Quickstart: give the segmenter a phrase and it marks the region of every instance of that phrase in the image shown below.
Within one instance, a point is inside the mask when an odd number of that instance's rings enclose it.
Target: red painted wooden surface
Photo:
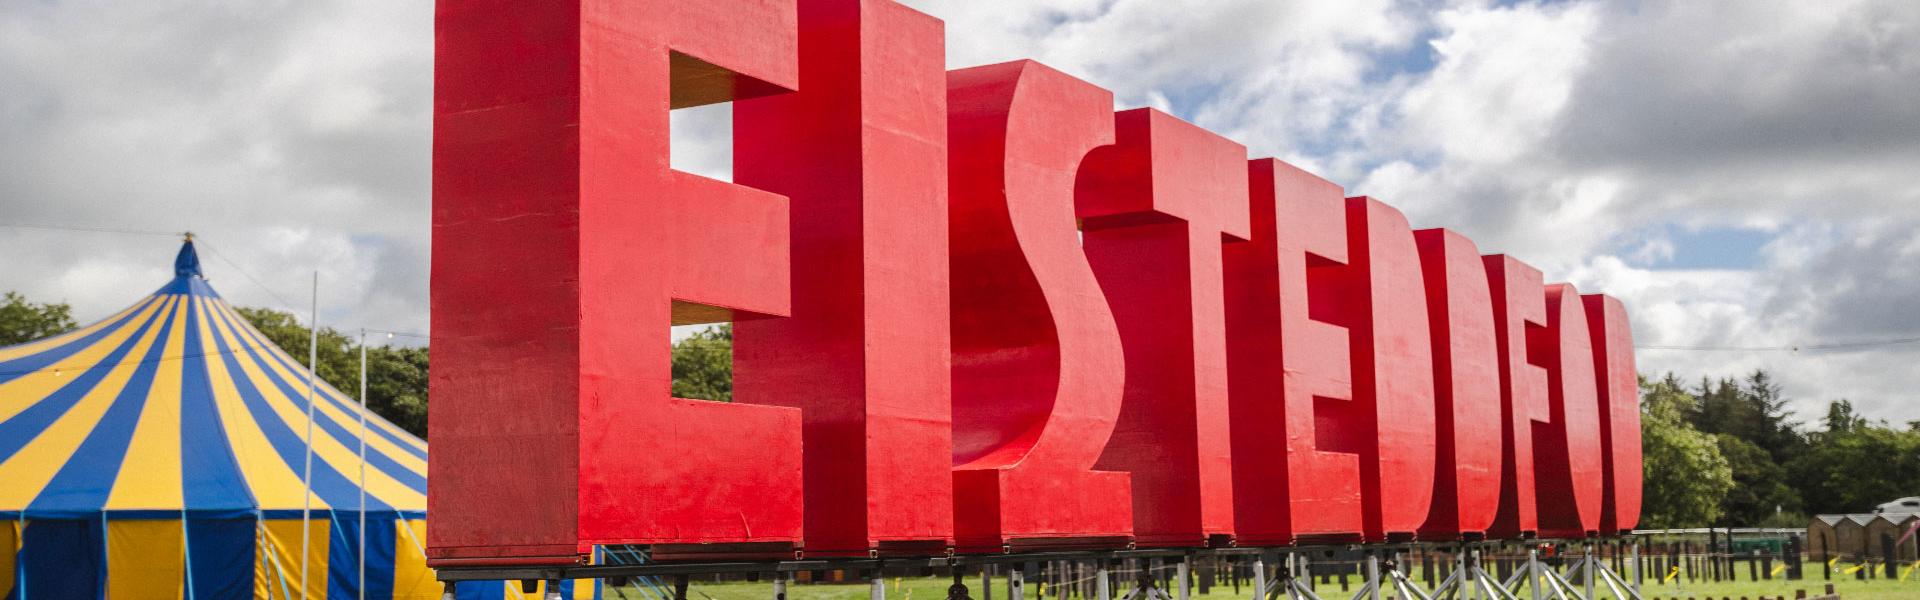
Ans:
[[[1124,349],[1126,392],[1116,428],[1096,468],[1131,473],[1135,536],[1141,545],[1195,546],[1233,531],[1231,457],[1228,424],[1222,243],[1249,237],[1245,147],[1154,109],[1135,109],[1116,114],[1117,144],[1093,150],[1080,171],[1075,203],[1083,221],[1085,250],[1117,322]]]
[[[1359,456],[1323,448],[1316,431],[1316,405],[1339,406],[1352,394],[1348,330],[1309,314],[1309,289],[1330,285],[1325,279],[1342,269],[1348,258],[1344,193],[1339,186],[1276,159],[1249,161],[1251,241],[1226,246],[1229,401],[1237,539],[1248,545],[1292,544],[1299,536],[1358,536],[1363,530]]]
[[[805,539],[808,553],[859,553],[886,544],[922,542],[942,550],[952,539],[951,417],[947,256],[946,103],[942,25],[938,20],[886,0],[800,0],[800,91],[738,103],[735,109],[735,181],[790,197],[793,253],[793,317],[738,323],[734,357],[736,394],[802,409],[805,450]]]
[[[1347,223],[1350,264],[1341,282],[1324,290],[1309,303],[1322,299],[1336,321],[1346,324],[1351,332],[1353,399],[1347,407],[1328,406],[1331,415],[1319,415],[1322,442],[1334,437],[1333,446],[1350,448],[1359,455],[1366,539],[1383,540],[1392,536],[1411,537],[1426,519],[1433,490],[1436,434],[1431,345],[1426,309],[1427,302],[1417,246],[1406,218],[1397,210],[1370,197],[1347,198]]]
[[[1637,377],[1630,320],[1621,301],[1610,296],[1591,294],[1582,297],[1588,320],[1594,352],[1603,452],[1604,491],[1600,525],[1602,534],[1632,530],[1638,523],[1641,509],[1643,464]]]
[[[668,109],[768,94],[796,87],[796,18],[792,2],[587,0],[546,2],[447,0],[437,4],[432,305],[434,358],[431,468],[429,554],[436,559],[502,557],[526,561],[569,559],[597,542],[798,542],[800,535],[800,414],[793,409],[669,398],[669,325],[676,323],[785,314],[789,310],[786,200],[771,193],[673,171],[668,166]]]
[[[1420,529],[1421,538],[1440,540],[1459,539],[1463,533],[1483,534],[1491,525],[1499,504],[1501,465],[1501,409],[1498,356],[1492,306],[1486,270],[1476,246],[1463,235],[1443,228],[1415,231],[1427,294],[1435,389],[1435,487],[1428,519]]]
[[[1505,255],[1483,256],[1490,285],[1499,367],[1502,414],[1502,462],[1499,509],[1488,535],[1495,538],[1515,538],[1539,531],[1536,497],[1534,442],[1534,421],[1549,419],[1546,373],[1532,358],[1532,331],[1546,327],[1545,293],[1542,274],[1530,265]]]
[[[1558,283],[1546,287],[1547,329],[1530,332],[1529,347],[1542,358],[1547,370],[1550,420],[1536,429],[1534,442],[1537,496],[1552,500],[1538,503],[1540,531],[1543,536],[1582,537],[1599,531],[1603,486],[1601,429],[1592,346],[1585,310],[1572,284]]]
[[[1109,92],[1034,62],[1022,61],[953,71],[948,74],[951,200],[955,528],[960,547],[997,549],[1012,540],[1043,538],[1064,544],[1066,539],[1129,536],[1133,530],[1128,474],[1092,469],[1115,426],[1124,387],[1124,361],[1115,322],[1077,239],[1073,190],[1077,171],[1088,150],[1114,142],[1113,98]]]

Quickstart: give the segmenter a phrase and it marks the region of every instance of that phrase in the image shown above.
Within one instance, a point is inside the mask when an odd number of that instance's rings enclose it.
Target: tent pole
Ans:
[[[366,478],[367,393],[367,366],[366,329],[361,328],[359,338],[360,349],[359,396],[360,404],[359,427],[359,542],[359,559],[357,583],[359,600],[365,600],[366,533]]]
[[[305,461],[303,473],[303,502],[301,535],[300,598],[304,600],[308,598],[308,575],[310,559],[310,526],[312,493],[311,483],[314,449],[315,393],[317,386],[317,358],[318,304],[317,297],[319,273],[316,269],[313,275],[311,302],[310,334],[307,410]]]

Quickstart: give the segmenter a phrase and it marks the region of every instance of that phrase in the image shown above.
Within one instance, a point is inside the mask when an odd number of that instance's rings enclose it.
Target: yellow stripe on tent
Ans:
[[[368,426],[384,429],[422,452],[427,449],[425,442],[381,417],[369,412]],[[287,364],[299,364],[303,361],[296,360],[275,344],[263,343],[265,354],[278,357],[280,361],[268,361],[276,372],[294,382],[293,374],[283,367],[281,361]],[[228,305],[222,308],[233,322],[242,324],[247,334],[262,341],[268,339]],[[323,379],[318,391],[337,399],[343,404],[357,407],[358,402],[327,385]],[[346,419],[357,424],[358,414],[349,416],[333,405],[323,404],[319,406],[337,419]],[[390,440],[379,436],[369,436],[370,447],[374,444],[391,444]],[[393,451],[405,456],[395,456],[396,460],[405,459],[420,460],[394,447]],[[420,461],[417,470],[425,470],[424,461]]]
[[[279,509],[301,507],[305,498],[301,475],[280,459],[258,424],[254,422],[227,370],[226,361],[219,357],[210,357],[206,362],[212,391],[223,428],[241,472],[260,507]],[[212,353],[219,347],[211,341],[214,337],[210,303],[203,303],[198,308],[200,315],[198,324],[205,347]],[[327,508],[327,504],[316,496],[312,500],[315,509]]]
[[[378,451],[423,477],[427,469],[427,462],[396,446],[387,437],[376,435],[367,435],[368,452]],[[356,407],[355,413],[351,414],[341,410],[331,402],[317,402],[318,412],[323,414],[353,431],[358,432],[357,401],[347,399],[322,381],[317,393],[330,395]],[[287,369],[277,360],[264,360],[265,366],[283,380],[303,388],[304,384],[297,383],[303,379]],[[367,421],[369,427],[383,427],[396,432],[401,439],[416,440],[411,434],[397,428],[376,415],[369,413]],[[219,308],[230,322],[252,330],[251,325],[228,305]],[[264,354],[277,355],[283,360],[294,362],[274,344],[261,344]],[[251,334],[258,339],[266,339],[254,329]],[[267,385],[272,385],[264,380],[255,380]],[[304,410],[300,422],[304,425]],[[420,449],[426,449],[422,443]]]
[[[182,598],[185,575],[185,552],[183,540],[183,523],[177,520],[142,520],[108,520],[107,525],[107,600],[138,600],[156,598]]]
[[[306,439],[306,414],[302,408],[278,389],[263,373],[260,365],[247,353],[235,351],[234,355],[246,376],[252,381],[275,413],[291,428],[294,436],[309,444],[313,454],[341,474],[358,474],[359,462],[357,447],[351,448],[319,428],[314,428],[314,440]],[[370,495],[395,508],[405,510],[424,510],[425,498],[423,494],[413,491],[374,465],[368,465],[365,489]],[[223,325],[219,329],[230,345],[238,345],[239,341],[228,328]],[[283,508],[263,505],[262,509]],[[255,418],[272,418],[256,415]]]
[[[145,308],[159,300],[159,296],[150,296],[142,301],[134,304],[111,316],[76,330],[50,337],[28,342],[18,345],[0,349],[0,361],[8,361],[54,348],[71,341],[84,337],[112,324],[129,313]]]
[[[100,339],[88,347],[53,364],[0,385],[0,422],[4,422],[30,406],[43,400],[90,368],[99,364],[115,349],[138,330],[140,324],[152,318],[154,311],[166,302],[147,302],[141,313],[134,319]],[[139,353],[128,353],[123,361],[138,361]]]
[[[163,350],[163,362],[157,365],[142,411],[106,505],[107,510],[140,509],[166,509],[184,506],[181,433],[182,382],[184,342],[190,332],[186,332],[186,315],[191,301],[178,303],[170,311],[177,326],[172,328]]]
[[[0,486],[0,510],[23,510],[42,490],[78,448],[111,405],[138,365],[138,360],[126,360],[117,365],[74,406],[10,458],[0,465],[0,480],[7,483]],[[142,356],[152,345],[160,327],[156,325],[147,329],[128,356]]]
[[[444,587],[435,577],[433,570],[427,567],[424,553],[416,544],[423,543],[426,533],[426,521],[419,519],[395,519],[394,523],[396,528],[395,569],[394,600],[440,600]]]
[[[284,578],[284,582],[276,581],[269,583],[277,596],[282,582],[293,598],[321,599],[327,597],[329,545],[331,522],[324,517],[307,521],[308,543],[306,595],[300,594],[301,562],[301,519],[276,519],[263,521],[265,533],[265,547],[257,549],[262,557],[272,552],[270,560],[280,568],[279,576]]]

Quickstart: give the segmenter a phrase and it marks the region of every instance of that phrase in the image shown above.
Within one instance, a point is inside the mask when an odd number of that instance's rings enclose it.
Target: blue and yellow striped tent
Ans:
[[[190,238],[175,258],[175,279],[126,310],[73,332],[0,350],[0,559],[0,594],[9,600],[78,599],[440,599],[442,590],[423,560],[428,449],[424,441],[359,407],[356,401],[322,383],[316,389],[312,444],[307,443],[308,370],[240,317],[206,282]],[[544,597],[544,583],[525,595],[518,584],[483,582],[459,586],[459,600],[515,600]],[[576,600],[597,598],[597,585],[563,581],[560,592]],[[300,588],[305,524],[305,592]]]
[[[128,309],[76,331],[0,350],[0,520],[0,589],[9,598],[438,598],[441,589],[422,559],[428,450],[425,442],[377,416],[363,415],[357,402],[323,384],[318,390],[312,445],[307,443],[307,370],[242,319],[205,281],[190,239],[178,253],[174,280]],[[300,593],[303,521],[307,532],[306,593]],[[310,486],[303,474],[311,450]]]

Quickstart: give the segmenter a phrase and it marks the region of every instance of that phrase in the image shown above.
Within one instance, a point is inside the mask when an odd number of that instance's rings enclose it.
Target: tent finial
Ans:
[[[190,231],[184,234],[185,239],[175,261],[176,278],[184,278],[203,277],[198,257],[193,244],[193,235]]]

